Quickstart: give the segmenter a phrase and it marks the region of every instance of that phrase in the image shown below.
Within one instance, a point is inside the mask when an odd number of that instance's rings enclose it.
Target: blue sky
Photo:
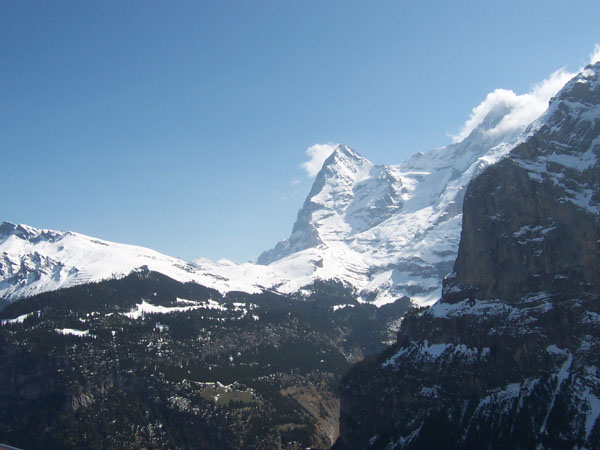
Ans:
[[[572,71],[585,64],[600,39],[597,22],[600,12],[599,1],[361,1],[66,1],[0,0],[0,141],[3,187],[0,219],[46,228],[76,231],[114,241],[143,245],[187,260],[202,256],[214,259],[250,260],[288,234],[312,181],[300,166],[307,160],[306,149],[317,143],[338,142],[347,144],[376,163],[398,164],[414,153],[450,143],[477,106],[497,87],[524,93],[562,67]]]

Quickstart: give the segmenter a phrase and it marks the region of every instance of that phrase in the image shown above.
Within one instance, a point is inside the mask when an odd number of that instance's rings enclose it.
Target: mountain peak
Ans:
[[[13,233],[17,226],[17,225],[7,221],[3,221],[0,225],[0,236],[5,236],[9,235]]]
[[[364,166],[366,164],[372,167],[372,163],[346,145],[339,144],[323,163],[321,170],[317,176],[318,177],[327,172],[336,172],[343,168],[354,169]]]
[[[513,146],[522,130],[499,128],[497,132],[491,132],[512,111],[510,102],[503,102],[501,97],[489,111],[477,130],[460,142],[419,155],[399,166],[378,166],[345,145],[338,145],[325,160],[297,217],[291,235],[260,255],[257,262],[285,272],[298,259],[319,262],[306,270],[311,279],[336,277],[352,283],[380,304],[407,295],[420,304],[427,304],[439,298],[442,277],[452,269],[460,237],[464,189],[471,177],[506,154]]]
[[[598,217],[600,213],[600,102],[599,63],[585,67],[555,96],[549,109],[531,129],[531,134],[512,150],[507,158],[490,167],[470,183],[465,195],[462,237],[453,275],[445,283],[445,290],[450,294],[443,297],[446,302],[462,301],[466,297],[513,300],[535,292],[563,294],[568,287],[570,295],[582,289],[585,293],[600,292],[600,280],[595,269],[600,263],[597,250],[599,239]],[[560,257],[548,257],[557,253]]]
[[[39,239],[55,237],[61,233],[43,229],[39,229],[23,224],[16,224],[6,221],[5,221],[0,224],[0,237],[4,239],[14,235],[15,236],[22,240],[29,241]]]
[[[593,100],[597,100],[597,98],[591,99],[589,97],[589,91],[597,91],[600,87],[600,81],[599,77],[600,69],[600,62],[597,63],[588,65],[579,72],[565,87],[556,97],[560,100],[572,100],[576,97],[578,99],[585,97],[586,102],[590,102]]]
[[[531,178],[538,180],[547,179],[556,185],[565,188],[569,194],[566,198],[581,204],[596,205],[589,210],[600,214],[597,199],[585,199],[586,195],[580,189],[576,189],[580,195],[574,195],[573,186],[567,187],[562,172],[575,170],[580,172],[592,169],[599,164],[597,140],[599,136],[598,124],[600,119],[600,62],[587,66],[568,82],[564,87],[552,100],[548,109],[530,128],[537,138],[528,145],[520,145],[512,151],[512,157],[528,170]],[[585,184],[591,184],[591,180],[585,180]]]
[[[339,144],[334,150],[331,155],[335,155],[339,156],[348,157],[359,160],[364,158],[349,147],[343,144]]]

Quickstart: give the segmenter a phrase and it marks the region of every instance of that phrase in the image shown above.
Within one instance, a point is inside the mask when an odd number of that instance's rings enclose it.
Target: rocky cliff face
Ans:
[[[600,192],[600,168],[597,163],[600,152],[600,87],[596,65],[585,69],[567,85],[551,103],[549,110],[532,127],[535,131],[532,137],[512,151],[509,157],[492,167],[470,185],[464,207],[463,234],[453,277],[447,281],[445,301],[453,301],[452,291],[460,292],[459,299],[467,289],[477,298],[514,298],[535,291],[562,292],[587,292],[598,288],[600,279],[598,271],[600,252],[598,223]]]
[[[406,317],[396,345],[376,359],[356,366],[342,382],[341,433],[336,448],[598,448],[600,444],[600,352],[599,214],[600,178],[600,63],[582,70],[553,100],[548,111],[529,129],[529,137],[507,156],[471,182],[465,196],[462,235],[453,274],[444,281],[443,298],[429,310]]]

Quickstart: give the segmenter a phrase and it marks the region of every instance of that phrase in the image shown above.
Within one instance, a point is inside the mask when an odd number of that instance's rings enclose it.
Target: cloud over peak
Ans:
[[[540,83],[536,84],[529,93],[518,95],[513,90],[497,89],[487,95],[485,100],[472,110],[471,116],[465,123],[458,134],[452,137],[454,143],[459,142],[466,138],[474,129],[481,125],[489,114],[498,110],[503,116],[495,126],[486,132],[491,133],[503,133],[513,130],[517,131],[524,128],[536,119],[547,109],[549,100],[563,87],[565,83],[576,74],[561,68]],[[600,54],[600,49],[597,49]]]
[[[594,50],[590,56],[590,60],[589,62],[590,64],[594,64],[600,61],[600,44],[595,44]]]
[[[306,172],[309,177],[315,177],[318,173],[327,157],[332,153],[339,144],[331,143],[321,144],[317,143],[306,149],[306,153],[310,160],[303,162],[301,166]]]

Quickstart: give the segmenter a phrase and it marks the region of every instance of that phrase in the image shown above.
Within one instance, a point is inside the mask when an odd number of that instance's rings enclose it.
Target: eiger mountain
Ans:
[[[451,271],[460,238],[464,189],[472,177],[507,153],[522,135],[523,127],[513,127],[500,133],[496,127],[513,110],[505,104],[490,111],[480,125],[461,142],[414,156],[401,165],[375,165],[346,146],[339,145],[324,163],[299,213],[290,237],[258,257],[258,262],[284,274],[292,267],[303,266],[306,271],[303,275],[307,285],[311,279],[339,279],[355,287],[363,299],[383,304],[404,296],[410,297],[417,305],[429,305],[439,298],[442,278]]]
[[[285,294],[295,293],[319,280],[336,280],[354,288],[359,299],[381,305],[406,296],[418,305],[429,305],[440,297],[442,277],[451,271],[460,236],[464,188],[472,177],[504,155],[522,137],[523,127],[517,126],[498,132],[498,124],[513,111],[509,106],[501,105],[492,110],[473,132],[461,142],[414,156],[401,165],[375,165],[346,146],[339,145],[324,163],[298,215],[291,236],[260,256],[257,263],[236,264],[225,260],[215,262],[201,258],[189,263],[142,247],[114,243],[76,233],[47,230],[5,222],[0,227],[0,298],[5,302],[56,289],[123,276],[143,266],[183,282],[192,281],[224,292],[237,291],[252,293],[270,290]]]
[[[528,136],[507,155],[471,181],[465,194],[462,236],[452,274],[445,279],[442,298],[427,311],[406,316],[395,345],[373,360],[356,365],[342,382],[341,435],[335,448],[354,449],[494,449],[498,448],[527,449],[600,448],[600,148],[600,63],[586,67],[552,99],[548,111],[532,125]]]

